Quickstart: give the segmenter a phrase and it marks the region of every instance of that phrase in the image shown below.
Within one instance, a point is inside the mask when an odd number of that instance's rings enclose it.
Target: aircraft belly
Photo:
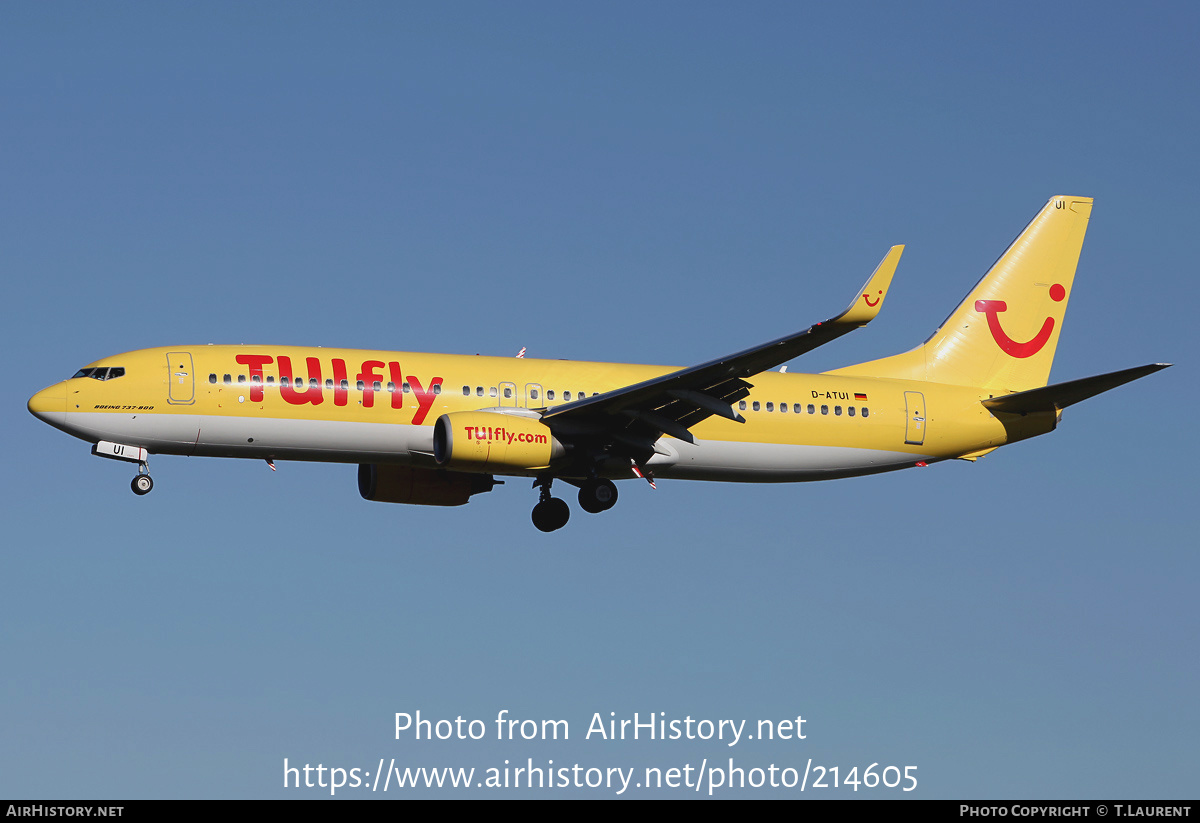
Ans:
[[[67,429],[80,438],[93,441],[102,439],[145,448],[153,453],[256,458],[260,457],[337,462],[367,462],[405,458],[413,451],[432,452],[432,427],[394,424],[175,414],[151,414],[129,415],[91,412],[68,414]]]
[[[657,477],[742,482],[791,482],[829,479],[883,472],[912,466],[918,461],[934,458],[908,453],[850,447],[738,442],[707,440],[694,444],[672,443],[679,455],[670,464],[655,468],[653,459],[650,466]]]
[[[196,440],[198,417],[193,415],[168,415],[140,413],[133,414],[94,412],[68,412],[65,416],[64,429],[75,436],[93,442],[104,440],[145,448],[153,452],[180,454],[190,454]]]
[[[432,452],[433,426],[417,426],[398,424],[318,420],[213,416],[199,418],[200,434],[195,453],[199,455],[228,456],[271,456],[275,458],[337,462],[367,462],[395,460],[407,457],[414,451]]]
[[[148,449],[151,453],[342,462],[407,462],[417,454],[431,454],[433,427],[383,423],[177,414],[126,414],[79,412],[66,414],[65,430],[87,441],[107,440]],[[793,482],[854,476],[903,468],[930,457],[908,453],[848,447],[720,441],[708,439],[694,445],[669,439],[671,455],[657,455],[647,464],[657,477],[742,482]]]

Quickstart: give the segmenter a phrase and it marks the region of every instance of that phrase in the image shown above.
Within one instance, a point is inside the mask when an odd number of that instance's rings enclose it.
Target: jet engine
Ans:
[[[546,468],[552,460],[565,455],[565,448],[552,434],[549,428],[538,419],[494,412],[459,412],[441,415],[435,423],[434,438],[434,457],[440,466],[468,471],[503,470],[527,471]]]

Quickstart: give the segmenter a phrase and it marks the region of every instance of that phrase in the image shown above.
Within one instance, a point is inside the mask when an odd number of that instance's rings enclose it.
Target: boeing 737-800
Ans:
[[[532,478],[541,495],[532,520],[544,532],[565,526],[570,508],[550,491],[554,479],[578,486],[580,507],[595,514],[616,504],[616,481],[624,478],[780,482],[841,478],[914,467],[955,458],[973,460],[1000,446],[1053,431],[1064,407],[1163,368],[1155,364],[1047,386],[1047,382],[1092,205],[1090,198],[1053,197],[925,344],[905,353],[820,374],[783,373],[770,370],[873,320],[883,303],[903,248],[893,247],[843,313],[795,334],[688,368],[473,356],[258,345],[175,346],[138,351],[98,360],[29,399],[29,410],[44,421],[92,444],[94,454],[138,464],[132,487],[138,495],[151,491],[150,453],[266,459],[357,463],[359,491],[368,501],[457,506],[494,487],[497,475]]]

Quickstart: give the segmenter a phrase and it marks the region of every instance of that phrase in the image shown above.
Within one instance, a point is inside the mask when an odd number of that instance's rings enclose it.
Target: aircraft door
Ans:
[[[542,388],[539,384],[526,384],[525,391],[525,404],[526,408],[535,409],[544,408],[546,405]]]
[[[193,403],[195,394],[192,355],[187,352],[171,352],[166,354],[168,369],[168,404],[189,405]]]
[[[499,407],[517,407],[516,388],[515,384],[510,382],[503,382],[499,384]]]
[[[922,392],[905,392],[905,399],[907,411],[906,436],[905,444],[913,445],[923,445],[926,432],[926,418],[924,398]]]

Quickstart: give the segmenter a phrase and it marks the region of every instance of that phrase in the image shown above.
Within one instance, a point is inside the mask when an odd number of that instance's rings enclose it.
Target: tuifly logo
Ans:
[[[1004,330],[998,315],[1007,309],[1006,301],[998,300],[978,300],[975,304],[975,310],[986,315],[989,329],[997,345],[1008,354],[1017,358],[1027,358],[1039,353],[1051,336],[1054,326],[1054,317],[1047,317],[1034,337],[1024,342],[1013,340]],[[1056,302],[1060,302],[1067,296],[1064,287],[1060,284],[1053,284],[1049,291],[1050,298]]]

